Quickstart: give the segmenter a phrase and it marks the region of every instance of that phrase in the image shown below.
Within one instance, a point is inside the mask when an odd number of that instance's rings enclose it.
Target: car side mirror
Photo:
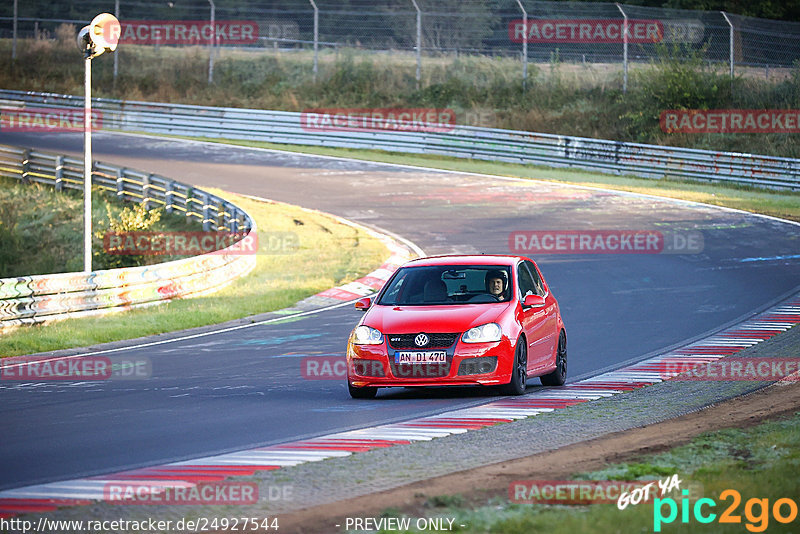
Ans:
[[[362,311],[366,311],[370,307],[372,303],[372,299],[369,297],[364,297],[355,302],[355,308]]]
[[[532,307],[536,308],[545,306],[545,298],[539,295],[531,294],[526,295],[523,301],[523,307],[528,308]]]

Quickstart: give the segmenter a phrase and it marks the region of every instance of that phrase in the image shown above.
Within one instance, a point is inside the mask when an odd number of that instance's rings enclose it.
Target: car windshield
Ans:
[[[483,265],[443,265],[441,266],[414,266],[401,268],[392,279],[378,302],[381,305],[444,305],[494,303],[508,301],[510,297],[510,270],[509,266]]]

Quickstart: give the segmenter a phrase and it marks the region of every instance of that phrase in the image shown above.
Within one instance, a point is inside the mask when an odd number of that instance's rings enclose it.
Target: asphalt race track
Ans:
[[[800,226],[718,208],[603,191],[274,152],[98,132],[94,136],[94,158],[160,174],[200,186],[211,186],[315,208],[390,231],[413,241],[431,255],[446,253],[509,253],[510,231],[612,229],[702,233],[704,250],[690,254],[595,254],[534,256],[560,302],[569,338],[569,378],[590,374],[703,334],[770,304],[800,285]],[[409,418],[483,402],[482,392],[473,389],[383,390],[375,401],[350,400],[344,381],[303,379],[299,360],[308,355],[343,355],[346,338],[360,314],[348,305],[284,322],[125,351],[124,355],[150,358],[154,375],[146,380],[69,383],[0,383],[0,417],[4,421],[0,452],[0,489],[103,473],[287,441]],[[0,143],[82,155],[82,135],[1,133]]]

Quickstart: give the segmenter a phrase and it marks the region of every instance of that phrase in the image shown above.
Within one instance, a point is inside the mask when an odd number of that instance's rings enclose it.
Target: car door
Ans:
[[[546,320],[547,316],[544,307],[526,307],[521,304],[528,294],[537,294],[537,287],[529,269],[524,262],[520,262],[517,267],[517,285],[519,293],[520,310],[520,322],[527,339],[528,350],[527,367],[529,374],[547,365],[547,357]]]
[[[523,262],[531,274],[536,290],[536,294],[545,298],[544,314],[545,312],[544,325],[542,331],[542,340],[543,338],[545,364],[554,362],[554,356],[558,339],[558,309],[556,299],[549,291],[536,265],[531,261],[527,260]]]

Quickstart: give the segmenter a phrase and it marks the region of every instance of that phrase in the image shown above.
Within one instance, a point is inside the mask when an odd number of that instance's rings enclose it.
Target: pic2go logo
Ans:
[[[689,503],[688,490],[682,490],[681,508],[673,498],[655,498],[653,505],[653,520],[654,532],[661,532],[662,524],[671,524],[676,520],[680,511],[681,523],[686,524],[690,523],[690,510],[696,522],[706,524],[714,522],[718,516],[709,509],[716,508],[717,502],[710,498],[702,498],[697,500],[692,507]],[[751,532],[763,532],[768,528],[770,516],[780,523],[787,524],[792,522],[798,517],[798,504],[790,498],[781,498],[774,501],[770,508],[770,500],[766,498],[750,498],[744,503],[745,528]],[[719,496],[720,501],[732,500],[730,504],[719,517],[718,523],[742,524],[742,517],[736,513],[742,499],[740,492],[733,489],[728,489],[721,492]]]

